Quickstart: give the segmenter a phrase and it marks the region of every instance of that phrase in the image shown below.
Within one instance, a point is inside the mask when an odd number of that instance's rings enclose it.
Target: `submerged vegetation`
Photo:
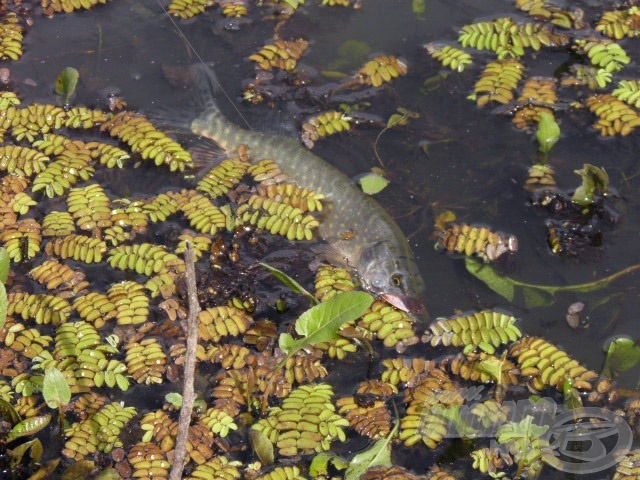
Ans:
[[[297,262],[307,264],[306,243],[314,240],[330,198],[298,186],[278,169],[277,159],[254,158],[244,145],[194,180],[184,178],[196,163],[187,149],[139,112],[22,102],[13,91],[0,94],[0,171],[0,414],[5,425],[0,433],[0,472],[13,478],[170,478],[184,454],[184,478],[316,479],[450,479],[481,475],[493,478],[537,478],[547,469],[569,469],[549,427],[560,405],[600,407],[637,432],[640,393],[619,387],[614,380],[640,360],[636,342],[619,338],[607,345],[607,360],[600,375],[545,338],[532,334],[515,313],[493,308],[462,312],[426,323],[363,291],[350,270],[322,262],[313,272],[284,270]],[[562,133],[555,117],[561,102],[555,79],[529,77],[523,57],[546,49],[569,48],[585,62],[569,66],[573,81],[602,91],[631,59],[616,41],[636,36],[640,17],[635,7],[603,12],[588,40],[581,39],[588,27],[582,16],[542,1],[516,1],[535,21],[522,23],[507,17],[461,27],[460,46],[489,51],[497,57],[488,63],[475,84],[472,98],[480,108],[493,103],[511,105],[516,128],[536,131],[540,154],[523,186],[533,206],[546,214],[550,252],[576,259],[600,245],[600,224],[615,225],[618,215],[607,172],[589,163],[576,172],[582,183],[568,192],[556,189],[552,150]],[[459,222],[451,212],[437,218],[437,249],[465,259],[466,271],[509,301],[532,309],[551,304],[559,292],[594,292],[639,269],[638,264],[598,280],[562,286],[532,284],[500,274],[499,265],[518,251],[517,237],[480,225]],[[275,99],[277,89],[260,81],[265,71],[279,70],[294,80],[309,40],[280,38],[279,26],[271,40],[247,58],[255,64],[256,78],[242,92],[249,103]],[[584,103],[599,119],[593,127],[605,136],[630,134],[635,129],[640,89],[634,80],[622,80],[612,92],[592,95]],[[305,0],[273,0],[264,2],[175,0],[167,7],[170,14],[187,19],[215,6],[225,17],[244,17],[251,8],[266,8],[285,22]],[[406,62],[390,54],[376,54],[336,85],[329,96],[346,90],[379,89],[409,71]],[[301,135],[308,148],[326,136],[352,129],[356,123],[349,106],[331,106],[306,118]],[[119,199],[108,183],[113,170],[134,175],[158,169],[182,186]],[[431,44],[427,51],[446,67],[461,73],[473,66],[470,52],[450,45]],[[4,14],[0,56],[20,58],[22,34],[15,12]],[[41,1],[44,14],[90,9],[99,1]],[[637,478],[637,453],[624,446],[614,478]],[[79,73],[66,68],[55,87],[65,104],[73,101]],[[399,106],[380,133],[416,118],[417,114]],[[291,262],[259,263],[269,252],[284,244]],[[193,399],[181,388],[186,379],[195,383],[195,403],[185,422],[181,415]],[[395,460],[399,448],[426,460],[420,465]],[[441,462],[427,452],[442,452],[458,440],[463,445]],[[327,7],[361,7],[357,1],[322,0]],[[357,363],[359,372],[345,381],[338,372]],[[424,15],[424,2],[412,2],[416,14]],[[188,333],[197,336],[197,345],[189,346]],[[193,256],[198,277],[189,273]],[[584,417],[571,426],[589,425]],[[284,283],[275,287],[272,275]]]

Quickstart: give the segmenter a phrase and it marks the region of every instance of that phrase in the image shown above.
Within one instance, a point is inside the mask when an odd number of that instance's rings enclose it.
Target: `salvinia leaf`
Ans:
[[[378,465],[388,467],[392,467],[391,456],[390,443],[396,434],[398,427],[398,422],[387,437],[379,440],[369,449],[354,456],[349,465],[344,476],[344,480],[357,480],[370,468]]]
[[[260,262],[260,265],[272,274],[277,278],[284,284],[293,291],[307,296],[314,305],[318,304],[318,300],[307,290],[295,280],[280,270],[274,267],[264,263]]]
[[[312,345],[322,342],[328,342],[335,338],[341,325],[349,321],[358,319],[372,303],[373,298],[369,293],[352,291],[350,292],[342,292],[326,301],[307,310],[297,320],[295,326],[296,333],[302,337],[295,341],[291,335],[285,333],[280,335],[279,344],[280,348],[290,356],[296,351],[308,345]]]

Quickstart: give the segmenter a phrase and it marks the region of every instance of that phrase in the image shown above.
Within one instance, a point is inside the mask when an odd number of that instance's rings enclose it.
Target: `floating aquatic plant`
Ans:
[[[495,261],[504,254],[517,252],[518,246],[517,238],[515,236],[494,232],[487,227],[464,224],[454,224],[440,233],[438,241],[436,244],[437,249],[451,253],[463,254],[467,256],[477,256],[488,262]]]
[[[257,68],[264,70],[271,70],[275,68],[290,72],[296,68],[298,60],[302,57],[308,46],[308,42],[302,39],[289,40],[277,39],[273,43],[265,45],[259,52],[248,57],[249,59],[257,63]]]

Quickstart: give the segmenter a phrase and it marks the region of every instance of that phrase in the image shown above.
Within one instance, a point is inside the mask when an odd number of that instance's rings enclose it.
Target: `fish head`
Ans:
[[[357,267],[358,274],[365,289],[381,298],[397,308],[406,312],[415,313],[423,313],[425,309],[421,298],[424,287],[422,279],[412,258],[399,252],[395,252],[393,246],[384,241],[380,241],[365,247],[360,255]]]

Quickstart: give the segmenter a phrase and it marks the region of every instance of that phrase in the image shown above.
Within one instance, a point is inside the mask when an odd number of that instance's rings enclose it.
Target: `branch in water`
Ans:
[[[187,453],[186,447],[193,406],[195,400],[194,381],[198,335],[197,321],[201,310],[198,302],[197,293],[193,247],[188,241],[185,256],[189,314],[187,320],[187,330],[186,353],[184,368],[184,382],[182,395],[183,399],[180,413],[174,460],[170,475],[168,480],[181,480]]]

